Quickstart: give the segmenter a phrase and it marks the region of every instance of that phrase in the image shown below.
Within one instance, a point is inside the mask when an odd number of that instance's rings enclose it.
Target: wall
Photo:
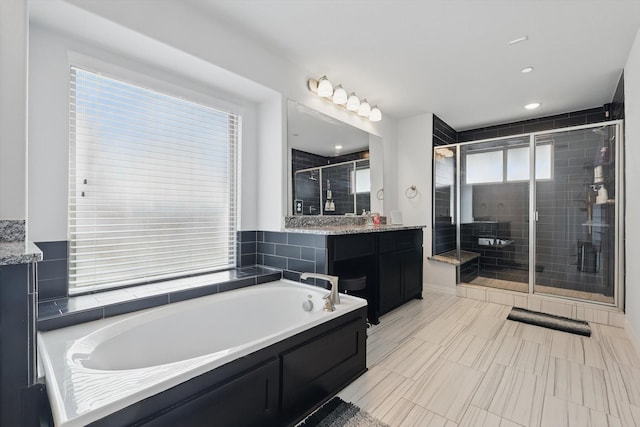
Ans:
[[[27,185],[26,167],[27,149],[27,81],[28,53],[28,17],[27,2],[22,0],[3,0],[0,4],[0,190],[0,220],[25,220],[27,215],[26,189]]]
[[[407,225],[427,225],[423,230],[423,256],[424,260],[423,281],[427,284],[450,284],[450,266],[441,266],[436,262],[427,260],[432,254],[432,234],[431,229],[432,207],[432,149],[433,115],[428,113],[401,120],[398,125],[398,140],[397,169],[399,196],[398,206],[403,214],[403,223]],[[413,198],[407,197],[415,194],[410,190],[406,190],[415,185],[417,193]]]
[[[259,100],[258,127],[259,152],[264,153],[266,157],[258,157],[256,184],[258,188],[257,227],[244,228],[279,230],[286,209],[287,169],[282,167],[287,161],[283,114],[287,97],[318,111],[382,138],[384,142],[385,165],[388,173],[384,174],[385,190],[385,210],[395,206],[397,198],[394,171],[395,163],[396,121],[386,114],[381,122],[373,123],[312,94],[307,88],[306,81],[312,77],[316,78],[326,70],[304,70],[274,54],[259,41],[228,27],[211,16],[191,7],[193,3],[130,1],[125,9],[119,3],[89,0],[64,2],[59,0],[52,0],[47,2],[39,2],[36,19],[49,22],[62,30],[75,33],[76,37],[91,38],[101,42],[135,49],[137,44],[147,40],[152,40],[177,50],[242,78],[243,82],[236,81],[232,86],[234,91],[241,92],[258,85],[276,92],[279,96]],[[153,55],[153,48],[139,52],[145,56]],[[189,22],[189,26],[178,26],[174,22]],[[103,38],[106,30],[110,35],[109,39]],[[276,160],[268,165],[266,159]]]
[[[29,82],[32,87],[29,96],[29,187],[28,196],[30,207],[28,225],[31,241],[46,242],[67,240],[67,218],[69,143],[68,113],[69,93],[69,62],[84,66],[93,66],[104,72],[108,72],[134,83],[147,84],[152,83],[154,88],[202,102],[242,112],[242,137],[240,173],[240,228],[257,228],[257,217],[256,172],[259,153],[257,129],[257,105],[249,100],[237,97],[207,83],[175,73],[168,69],[161,69],[93,44],[81,42],[33,23],[30,29],[30,71]],[[265,149],[266,154],[274,150]]]
[[[636,37],[625,67],[625,141],[626,159],[625,178],[628,188],[625,195],[626,203],[625,225],[626,229],[626,252],[625,256],[626,272],[626,309],[627,327],[634,339],[635,348],[640,354],[640,262],[640,247],[637,243],[640,239],[640,224],[637,219],[640,208],[640,191],[635,187],[640,180],[640,169],[634,164],[640,157],[640,29]]]

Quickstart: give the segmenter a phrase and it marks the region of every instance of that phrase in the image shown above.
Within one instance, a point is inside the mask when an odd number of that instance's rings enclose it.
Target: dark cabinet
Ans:
[[[422,291],[422,230],[405,230],[380,236],[379,269],[379,314],[383,314],[416,297],[420,298]]]
[[[367,275],[366,289],[355,294],[368,300],[368,320],[377,325],[379,316],[399,306],[413,298],[420,298],[422,291],[422,253],[423,234],[422,229],[377,232],[347,235],[336,235],[328,237],[328,273],[341,277],[357,275]]]

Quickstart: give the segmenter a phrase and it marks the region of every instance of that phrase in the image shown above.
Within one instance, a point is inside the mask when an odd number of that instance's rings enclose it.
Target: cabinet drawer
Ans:
[[[387,252],[397,250],[409,249],[411,248],[420,247],[422,243],[422,230],[405,230],[401,231],[385,232],[380,233],[379,241],[380,252]]]
[[[334,237],[332,245],[333,253],[333,260],[336,261],[361,257],[375,254],[375,236],[369,232],[368,234],[364,234],[341,236]]]

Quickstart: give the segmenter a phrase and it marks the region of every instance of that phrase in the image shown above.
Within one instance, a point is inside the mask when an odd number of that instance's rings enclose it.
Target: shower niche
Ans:
[[[529,293],[537,293],[618,306],[620,300],[616,287],[622,259],[618,256],[621,245],[621,202],[616,196],[621,187],[620,122],[603,123],[510,137],[441,146],[434,148],[434,194],[433,253],[455,257],[459,260],[458,281],[473,284]]]

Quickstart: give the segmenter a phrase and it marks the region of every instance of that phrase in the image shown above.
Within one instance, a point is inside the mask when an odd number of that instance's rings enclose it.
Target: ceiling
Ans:
[[[426,112],[435,113],[458,131],[595,107],[610,102],[640,24],[640,0],[310,0],[188,0],[192,4],[213,18],[249,35],[258,43],[318,77],[325,75],[335,84],[342,83],[346,89],[368,99],[371,105],[378,104],[384,114],[399,119]],[[539,109],[528,111],[522,106],[535,101],[543,103]],[[507,42],[525,35],[529,36],[527,41],[511,45]],[[533,72],[524,74],[519,71],[526,66],[535,67]]]

